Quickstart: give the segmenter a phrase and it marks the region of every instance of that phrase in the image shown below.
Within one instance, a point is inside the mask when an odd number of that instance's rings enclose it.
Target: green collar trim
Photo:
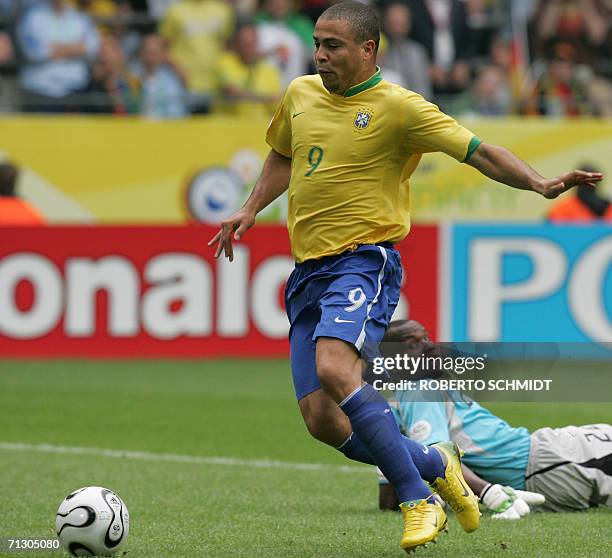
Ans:
[[[377,66],[375,74],[365,81],[356,85],[352,86],[347,89],[343,95],[345,97],[351,97],[355,95],[373,87],[379,83],[382,79],[381,75],[380,77],[381,68]]]

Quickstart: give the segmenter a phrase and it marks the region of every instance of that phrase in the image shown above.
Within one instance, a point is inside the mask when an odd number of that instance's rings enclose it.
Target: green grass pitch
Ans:
[[[317,557],[397,557],[405,555],[398,547],[401,525],[399,514],[378,512],[376,478],[371,468],[353,463],[307,436],[294,398],[286,360],[252,361],[0,361],[0,537],[54,538],[54,515],[61,500],[71,491],[85,485],[104,485],[118,492],[127,503],[131,516],[131,532],[125,548],[128,558],[209,557]],[[443,535],[438,544],[419,551],[417,557],[612,557],[612,510],[599,510],[577,514],[535,514],[517,522],[496,522],[484,516],[481,529],[470,535],[464,534],[451,516],[449,536]],[[610,404],[564,404],[497,404],[493,409],[513,424],[531,428],[612,421]],[[83,453],[68,448],[97,448],[116,451],[107,454]],[[61,556],[63,552],[13,553],[9,556]],[[41,443],[51,451],[41,451]]]

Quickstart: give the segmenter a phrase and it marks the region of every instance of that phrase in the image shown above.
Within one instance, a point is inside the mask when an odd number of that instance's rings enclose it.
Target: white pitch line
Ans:
[[[0,450],[60,454],[85,455],[101,457],[164,462],[190,463],[204,465],[213,465],[247,467],[270,469],[282,469],[306,471],[332,471],[346,473],[361,473],[366,472],[372,474],[373,468],[344,465],[336,465],[317,463],[299,463],[270,460],[253,460],[223,457],[212,457],[189,455],[120,450],[86,447],[62,446],[46,444],[36,444],[0,442]]]

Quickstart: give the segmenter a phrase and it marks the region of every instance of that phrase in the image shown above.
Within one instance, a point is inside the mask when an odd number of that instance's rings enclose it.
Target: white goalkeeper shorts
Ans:
[[[583,510],[595,506],[612,506],[612,424],[595,424],[582,426],[569,426],[561,428],[543,428],[536,431],[531,435],[531,448],[528,466],[526,473],[526,490],[541,493],[547,498],[544,508],[553,511]]]

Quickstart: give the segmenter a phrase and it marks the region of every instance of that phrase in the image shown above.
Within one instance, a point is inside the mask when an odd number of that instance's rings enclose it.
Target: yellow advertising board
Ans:
[[[255,181],[268,149],[264,141],[267,121],[214,116],[175,121],[153,121],[136,118],[90,117],[21,117],[0,118],[0,159],[11,160],[20,166],[19,190],[53,222],[142,223],[181,223],[191,220],[217,221],[241,205]],[[444,220],[539,220],[544,217],[550,202],[533,194],[503,187],[488,180],[467,165],[461,165],[445,155],[431,154],[424,157],[413,178],[411,188],[413,220],[429,222]],[[612,120],[603,120],[479,119],[461,121],[485,141],[505,146],[527,161],[543,175],[553,176],[588,161],[612,175]],[[265,213],[268,220],[283,220],[287,201],[280,199]],[[611,193],[612,178],[604,189]]]

